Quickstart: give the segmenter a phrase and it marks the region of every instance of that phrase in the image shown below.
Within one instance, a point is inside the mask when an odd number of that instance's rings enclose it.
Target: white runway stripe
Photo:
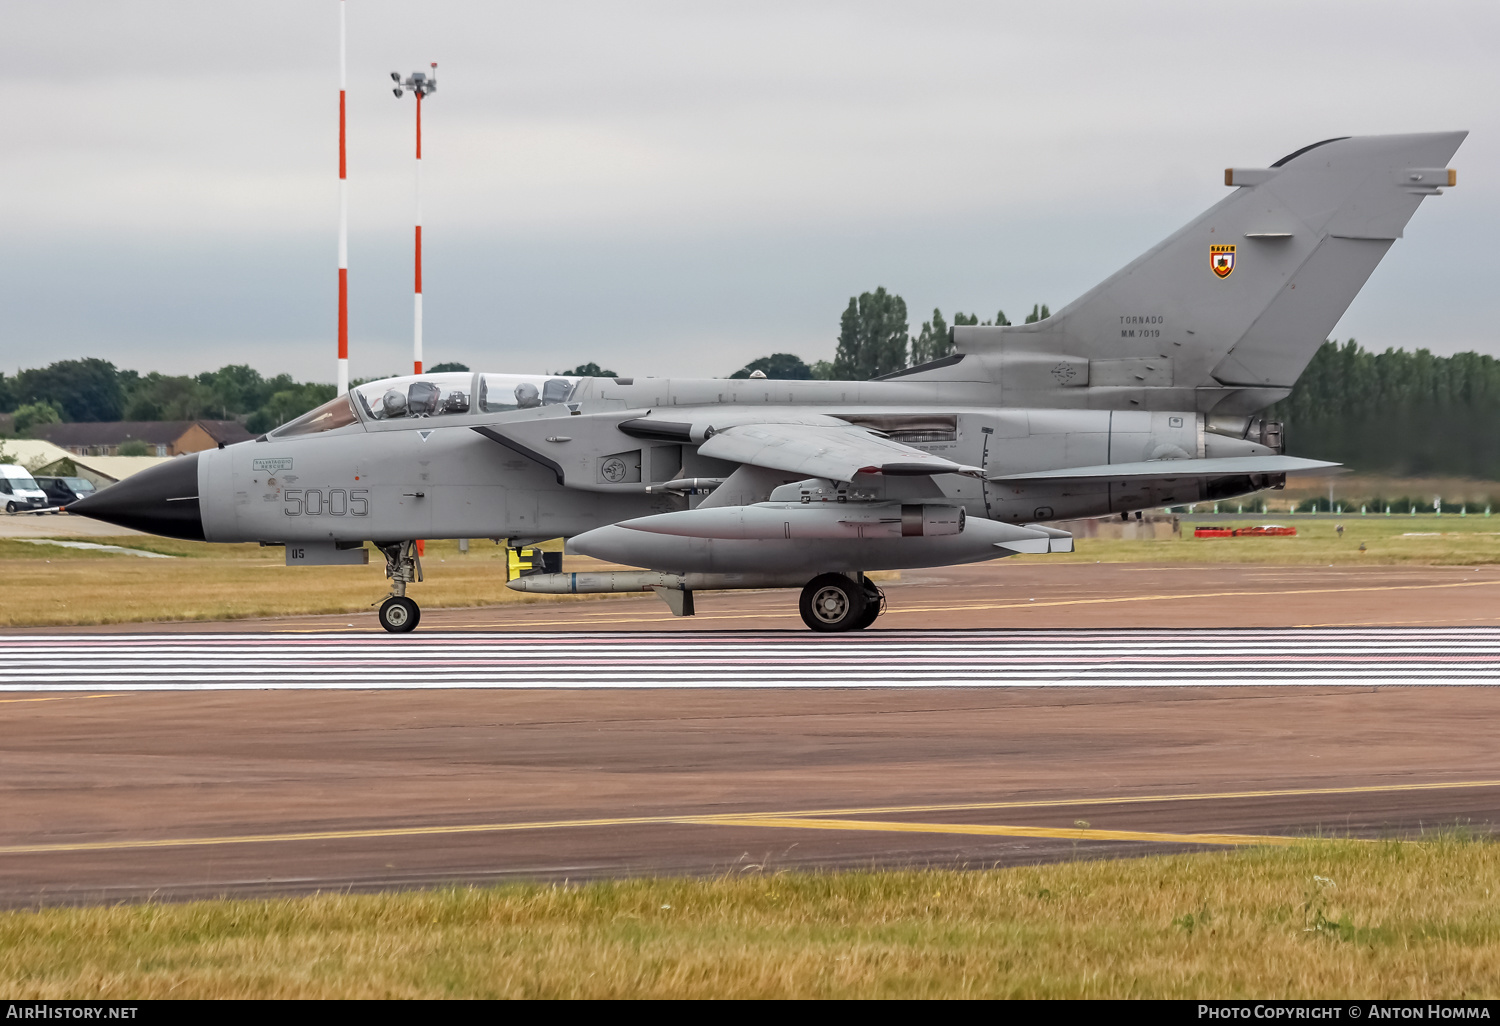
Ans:
[[[1030,686],[1473,685],[1500,683],[1500,629],[1496,628],[1417,629],[1075,630],[902,631],[830,636],[784,632],[640,633],[429,633],[403,637],[339,634],[32,635],[0,637],[0,689],[16,691],[272,689],[614,688],[806,688]]]

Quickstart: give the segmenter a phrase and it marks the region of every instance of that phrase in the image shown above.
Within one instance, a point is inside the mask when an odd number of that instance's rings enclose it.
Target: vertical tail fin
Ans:
[[[1205,409],[1234,391],[1247,390],[1261,406],[1292,386],[1424,198],[1456,182],[1446,164],[1466,136],[1465,132],[1335,138],[1300,149],[1265,169],[1228,169],[1224,180],[1237,191],[1047,320],[1024,326],[954,328],[958,351],[972,356],[961,377],[997,379],[1003,393],[1051,393],[1050,405],[1180,408],[1184,398]],[[943,378],[942,369],[919,376]]]

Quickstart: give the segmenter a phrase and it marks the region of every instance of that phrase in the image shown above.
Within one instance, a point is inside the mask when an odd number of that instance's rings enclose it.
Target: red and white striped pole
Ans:
[[[398,99],[407,91],[414,93],[416,100],[416,135],[415,156],[416,162],[414,284],[414,373],[421,374],[423,369],[422,278],[421,147],[421,115],[423,98],[436,90],[436,62],[431,62],[431,76],[420,72],[413,72],[403,83],[398,72],[392,72],[391,77],[397,84],[393,91]],[[422,556],[425,547],[423,540],[416,540],[417,553]]]
[[[340,30],[339,133],[339,190],[340,198],[338,254],[337,394],[346,394],[349,386],[348,347],[348,325],[347,234],[348,206],[346,160],[346,38],[345,19],[346,0],[339,0]]]
[[[422,228],[421,187],[422,149],[421,118],[424,90],[420,87],[415,90],[416,122],[415,168],[415,243],[414,266],[415,270],[414,287],[414,373],[421,374],[423,369],[422,280]]]
[[[416,100],[416,189],[414,305],[414,372],[420,374],[423,366],[422,279],[421,159],[422,155],[421,116],[423,98],[436,90],[435,72],[437,65],[434,61],[430,66],[432,71],[430,76],[421,72],[414,72],[403,82],[398,72],[392,72],[391,77],[397,84],[393,91],[398,99],[407,91],[414,93]]]

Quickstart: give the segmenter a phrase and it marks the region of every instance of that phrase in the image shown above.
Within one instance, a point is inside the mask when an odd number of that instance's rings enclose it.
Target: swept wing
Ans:
[[[607,435],[617,431],[631,439],[648,439],[695,444],[702,456],[808,478],[815,477],[849,483],[858,473],[903,476],[954,474],[983,477],[983,470],[937,456],[828,415],[792,408],[714,410],[704,422],[686,423],[651,416],[647,411],[576,416],[542,415],[535,419],[473,427],[477,432],[549,468],[564,486],[599,491],[592,468],[594,448],[610,451]],[[595,446],[566,449],[548,443],[571,442],[575,437],[596,439]]]

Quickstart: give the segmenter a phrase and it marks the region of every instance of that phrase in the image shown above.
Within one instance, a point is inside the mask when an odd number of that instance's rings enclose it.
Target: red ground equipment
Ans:
[[[1296,536],[1296,528],[1276,525],[1263,525],[1252,527],[1231,529],[1226,527],[1215,527],[1199,526],[1194,529],[1194,536],[1200,538],[1219,538],[1265,536]]]

